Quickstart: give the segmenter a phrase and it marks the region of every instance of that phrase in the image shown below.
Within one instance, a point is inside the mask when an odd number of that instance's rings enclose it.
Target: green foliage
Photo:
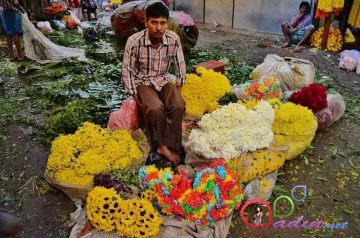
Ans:
[[[85,38],[76,31],[70,30],[65,29],[61,31],[55,31],[52,33],[48,33],[46,36],[54,43],[58,45],[65,46],[65,47],[78,48],[82,49],[86,48],[87,44],[85,44]]]
[[[39,133],[37,138],[42,142],[46,143],[50,143],[54,139],[60,134],[70,134],[74,133],[83,122],[88,121],[103,126],[105,126],[108,119],[109,111],[102,111],[97,107],[93,104],[95,103],[91,100],[85,100],[77,99],[63,107],[60,107],[55,110],[51,112],[51,114],[48,118],[43,130]]]
[[[225,105],[229,104],[230,103],[236,103],[238,100],[237,95],[232,92],[226,92],[228,93],[224,93],[226,94],[218,100],[218,104],[222,106]]]
[[[7,125],[11,124],[15,121],[16,117],[15,114],[18,110],[20,107],[20,102],[14,98],[9,97],[5,98],[0,97],[0,133],[2,133],[5,129]]]
[[[17,68],[16,64],[11,62],[5,61],[0,61],[0,76],[13,76],[18,74]],[[2,48],[1,50],[3,50]]]

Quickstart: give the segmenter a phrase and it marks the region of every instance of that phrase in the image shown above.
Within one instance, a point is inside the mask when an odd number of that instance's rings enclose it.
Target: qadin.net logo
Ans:
[[[303,229],[312,228],[321,229],[321,228],[325,229],[329,228],[330,229],[344,229],[348,226],[348,222],[333,224],[329,224],[321,220],[317,221],[313,221],[311,222],[307,220],[303,220],[305,216],[301,216],[297,219],[288,222],[282,218],[284,218],[289,216],[293,213],[294,209],[294,204],[293,200],[299,202],[303,201],[306,196],[306,185],[297,185],[292,189],[291,193],[292,199],[288,196],[283,195],[277,198],[274,202],[273,207],[273,211],[269,204],[265,200],[261,199],[252,199],[245,203],[240,211],[240,215],[244,223],[248,226],[252,228],[305,228]],[[267,224],[263,225],[259,223],[257,224],[252,224],[245,218],[244,214],[245,210],[249,205],[254,204],[260,204],[258,203],[265,205],[268,210],[268,220]],[[288,214],[281,215],[276,213],[276,205],[279,199],[285,199],[291,204],[291,208]],[[297,188],[304,188],[304,197],[300,199],[295,198],[294,191]],[[282,219],[273,223],[273,217]],[[256,223],[258,220],[256,217]],[[258,211],[258,207],[256,210]]]

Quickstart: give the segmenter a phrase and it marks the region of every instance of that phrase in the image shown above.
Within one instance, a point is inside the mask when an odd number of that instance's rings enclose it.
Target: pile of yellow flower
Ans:
[[[93,180],[93,176],[98,173],[106,173],[112,170],[120,170],[125,169],[130,166],[136,164],[143,155],[136,142],[131,136],[127,130],[117,130],[111,133],[107,130],[99,126],[89,122],[85,122],[74,134],[65,135],[61,135],[52,142],[51,151],[47,165],[47,172],[59,181],[61,181],[76,185],[91,185]]]
[[[200,67],[196,69],[197,74],[187,74],[186,79],[187,83],[183,87],[181,93],[183,98],[186,103],[186,116],[189,118],[201,119],[202,115],[207,112],[211,112],[221,107],[217,101],[226,93],[231,91],[231,86],[229,81],[226,76],[220,73],[209,70],[203,67]]]
[[[317,120],[312,111],[305,107],[290,102],[284,103],[277,99],[270,99],[268,102],[272,105],[275,111],[275,119],[272,125],[272,129],[275,135],[275,139],[277,139],[277,145],[289,145],[290,149],[287,156],[287,159],[291,159],[295,157],[302,152],[309,146],[313,139],[318,126]]]
[[[86,201],[86,211],[87,217],[90,222],[95,228],[106,232],[110,232],[116,229],[117,234],[122,237],[124,236],[129,237],[150,237],[158,234],[160,230],[159,227],[163,221],[162,219],[149,201],[142,199],[141,200],[135,199],[123,200],[116,192],[113,188],[109,189],[96,186],[88,195]]]
[[[337,29],[331,26],[330,25],[329,33],[327,41],[327,45],[326,50],[329,51],[335,52],[341,50],[343,43],[343,38],[340,29]],[[322,28],[317,29],[312,35],[310,39],[311,46],[314,46],[317,50],[321,49],[322,38],[324,30],[324,27],[320,27]]]

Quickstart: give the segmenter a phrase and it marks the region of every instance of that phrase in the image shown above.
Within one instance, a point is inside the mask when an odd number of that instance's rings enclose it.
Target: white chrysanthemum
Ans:
[[[192,151],[201,154],[207,158],[222,158],[229,159],[237,157],[243,152],[252,151],[263,148],[267,148],[273,140],[274,135],[271,129],[271,126],[275,117],[274,111],[271,105],[265,101],[260,101],[254,108],[252,111],[239,104],[231,103],[216,110],[209,114],[204,115],[199,123],[200,129],[195,129],[191,131],[189,138],[189,144]]]

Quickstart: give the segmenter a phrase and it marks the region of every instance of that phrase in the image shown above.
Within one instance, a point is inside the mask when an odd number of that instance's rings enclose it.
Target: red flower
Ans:
[[[315,111],[321,109],[325,108],[327,105],[326,96],[327,98],[326,92],[326,88],[323,86],[314,83],[304,87],[299,91],[292,94],[291,97],[290,101],[296,104],[303,105],[301,106],[307,107],[311,110]]]

